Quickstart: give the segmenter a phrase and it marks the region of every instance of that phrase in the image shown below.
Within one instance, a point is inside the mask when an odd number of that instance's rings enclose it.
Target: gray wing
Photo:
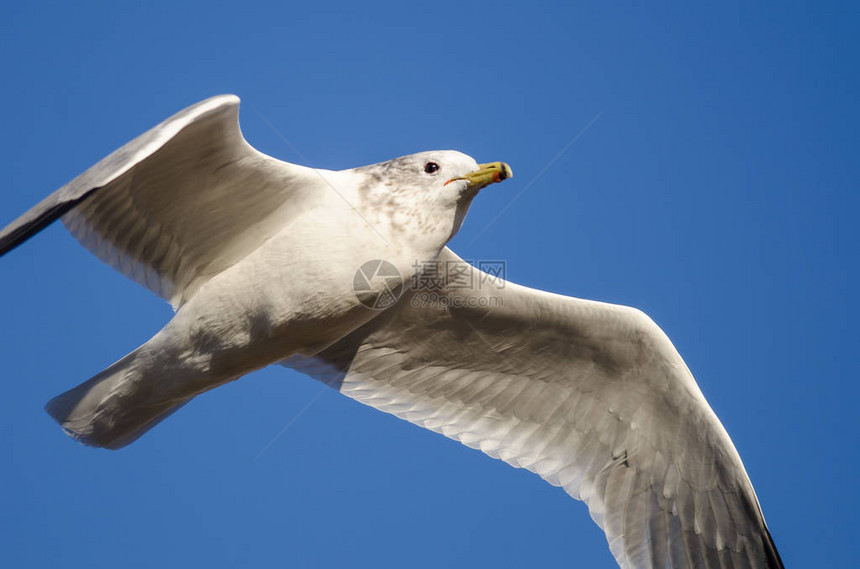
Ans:
[[[605,531],[614,558],[623,568],[782,568],[750,482],[734,446],[668,338],[647,316],[635,309],[550,294],[499,281],[468,265],[447,249],[439,257],[446,274],[442,289],[432,290],[440,281],[426,278],[429,288],[408,291],[398,305],[313,358],[287,360],[284,364],[327,383],[349,397],[432,430],[519,467],[527,468],[587,504],[592,517]]]
[[[239,98],[231,94],[208,99],[181,111],[125,145],[52,194],[0,232],[0,255],[3,255],[60,217],[73,235],[94,254],[129,277],[172,303],[176,308],[189,299],[201,284],[247,255],[282,227],[321,181],[313,170],[274,159],[255,150],[243,139],[238,122]]]

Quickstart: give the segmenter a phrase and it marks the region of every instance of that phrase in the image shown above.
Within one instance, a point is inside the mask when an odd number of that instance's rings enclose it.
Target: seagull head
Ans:
[[[423,152],[356,169],[365,178],[360,187],[359,197],[362,212],[395,233],[410,233],[413,241],[418,238],[428,241],[426,245],[440,248],[455,235],[461,226],[472,200],[482,188],[512,177],[511,167],[502,162],[480,163],[468,155],[452,150]]]

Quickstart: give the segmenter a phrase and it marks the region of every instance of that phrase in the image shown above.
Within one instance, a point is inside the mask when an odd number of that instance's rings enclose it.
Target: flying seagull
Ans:
[[[239,98],[226,94],[192,105],[123,146],[32,208],[0,233],[0,255],[5,254],[58,218],[96,256],[171,303],[176,315],[146,343],[84,383],[48,402],[47,410],[69,435],[87,445],[117,449],[130,443],[197,395],[275,362],[303,372],[354,399],[444,435],[512,465],[528,469],[587,504],[592,517],[605,532],[614,557],[622,568],[774,568],[783,567],[737,450],[669,339],[651,319],[637,309],[556,295],[515,285],[468,265],[447,248],[479,189],[512,176],[504,162],[484,164],[455,151],[424,152],[346,171],[317,170],[276,160],[250,147],[238,127]]]

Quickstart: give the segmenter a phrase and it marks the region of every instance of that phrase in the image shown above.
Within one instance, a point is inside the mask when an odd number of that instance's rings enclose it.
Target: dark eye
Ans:
[[[435,162],[426,162],[424,169],[425,173],[431,174],[436,172],[440,169],[439,165]]]

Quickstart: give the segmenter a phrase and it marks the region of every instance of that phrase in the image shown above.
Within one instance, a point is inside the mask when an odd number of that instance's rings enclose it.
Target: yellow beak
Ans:
[[[478,165],[478,170],[469,173],[464,176],[450,179],[446,184],[456,180],[467,180],[469,188],[480,189],[490,184],[499,182],[512,177],[512,170],[508,164],[501,162],[493,162]]]

